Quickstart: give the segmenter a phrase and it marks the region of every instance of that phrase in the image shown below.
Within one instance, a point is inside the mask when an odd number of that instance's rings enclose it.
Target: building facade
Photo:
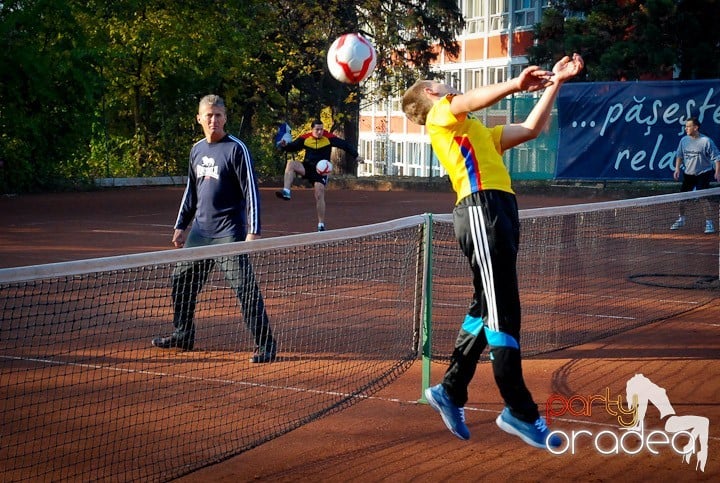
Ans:
[[[525,52],[533,43],[533,27],[541,19],[543,9],[550,4],[550,0],[457,0],[467,25],[458,39],[461,49],[458,58],[449,58],[442,53],[435,66],[435,70],[444,74],[445,82],[465,91],[476,87],[505,81],[519,74],[528,64]],[[439,177],[446,174],[433,155],[424,127],[416,125],[407,120],[401,110],[400,104],[402,92],[396,97],[384,100],[362,107],[359,128],[359,151],[367,161],[358,168],[358,176],[391,175],[421,177]],[[494,125],[512,120],[515,111],[510,100],[505,100],[493,109],[478,113],[487,125]],[[532,153],[520,151],[512,156],[531,157]],[[533,159],[526,159],[530,170],[533,163]]]

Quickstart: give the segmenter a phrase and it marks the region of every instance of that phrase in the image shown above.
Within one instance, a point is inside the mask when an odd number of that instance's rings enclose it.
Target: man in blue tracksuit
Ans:
[[[259,194],[251,155],[246,145],[237,138],[225,132],[226,111],[223,99],[215,94],[201,98],[197,119],[206,136],[191,148],[188,181],[174,228],[173,243],[176,247],[194,247],[258,239],[261,231]],[[219,264],[229,284],[234,289],[241,304],[245,322],[255,338],[256,351],[250,361],[257,363],[272,362],[276,356],[276,347],[262,297],[248,256],[244,254],[213,259],[178,263],[172,275],[172,295],[174,310],[174,331],[170,336],[153,338],[152,345],[161,348],[178,348],[190,350],[194,347],[195,333],[193,318],[198,294],[215,264]]]

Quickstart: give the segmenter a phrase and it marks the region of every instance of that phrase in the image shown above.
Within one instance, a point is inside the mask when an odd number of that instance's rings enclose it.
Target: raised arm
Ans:
[[[552,84],[553,73],[549,71],[543,70],[536,66],[531,66],[524,69],[518,77],[509,80],[505,82],[479,87],[471,90],[464,94],[457,94],[452,100],[450,108],[451,112],[456,116],[460,116],[465,113],[476,111],[490,106],[495,104],[507,96],[514,93],[522,91],[533,92]]]
[[[562,84],[567,80],[577,75],[582,69],[584,65],[583,59],[579,54],[575,53],[572,58],[567,55],[557,62],[553,68],[553,81],[546,84],[546,88],[539,100],[524,122],[517,124],[511,124],[505,127],[501,139],[501,146],[504,151],[529,140],[537,138],[548,122],[553,105]]]

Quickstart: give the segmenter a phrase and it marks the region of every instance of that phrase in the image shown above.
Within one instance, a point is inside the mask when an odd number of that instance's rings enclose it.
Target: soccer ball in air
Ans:
[[[370,76],[375,68],[377,59],[376,52],[373,46],[369,41],[359,34],[355,33],[348,33],[337,38],[332,44],[328,51],[327,58],[328,69],[333,77],[342,83],[355,84],[362,82]]]
[[[324,176],[329,174],[332,172],[333,166],[331,162],[323,159],[323,160],[318,161],[317,165],[316,166],[316,170],[319,175]]]

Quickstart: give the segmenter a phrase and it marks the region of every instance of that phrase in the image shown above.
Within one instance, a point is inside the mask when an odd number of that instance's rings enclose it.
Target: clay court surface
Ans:
[[[574,454],[555,455],[530,447],[496,428],[494,421],[502,407],[488,364],[481,364],[471,385],[466,417],[472,435],[470,441],[459,441],[446,430],[438,415],[427,405],[416,403],[420,395],[420,363],[415,363],[404,375],[375,395],[340,412],[311,423],[256,448],[182,478],[183,482],[232,481],[462,481],[580,481],[603,482],[638,481],[720,481],[720,308],[714,304],[613,337],[525,360],[525,378],[543,413],[547,400],[555,395],[576,396],[576,404],[593,396],[625,397],[625,382],[640,372],[664,389],[677,415],[709,417],[709,450],[704,472],[697,469],[695,456],[688,464],[668,446],[658,447],[656,455],[644,448],[636,454],[600,454],[589,439],[581,440]],[[96,192],[28,195],[0,198],[0,268],[172,249],[170,242],[172,229],[182,191],[181,187],[118,188]],[[329,190],[326,225],[331,229],[368,224],[427,212],[450,213],[454,194],[430,192]],[[262,188],[264,237],[315,231],[314,199],[311,190],[295,189],[291,203],[278,200],[274,195],[274,188]],[[561,414],[551,426],[569,433],[579,428],[594,432],[620,431],[598,398],[588,409],[593,414]],[[593,198],[518,195],[520,209],[611,200],[611,195],[598,196],[593,190]],[[662,430],[666,420],[650,405],[645,421],[655,429]],[[432,381],[436,384],[445,369],[445,362],[434,363]],[[637,440],[630,440],[629,449],[637,449]]]

